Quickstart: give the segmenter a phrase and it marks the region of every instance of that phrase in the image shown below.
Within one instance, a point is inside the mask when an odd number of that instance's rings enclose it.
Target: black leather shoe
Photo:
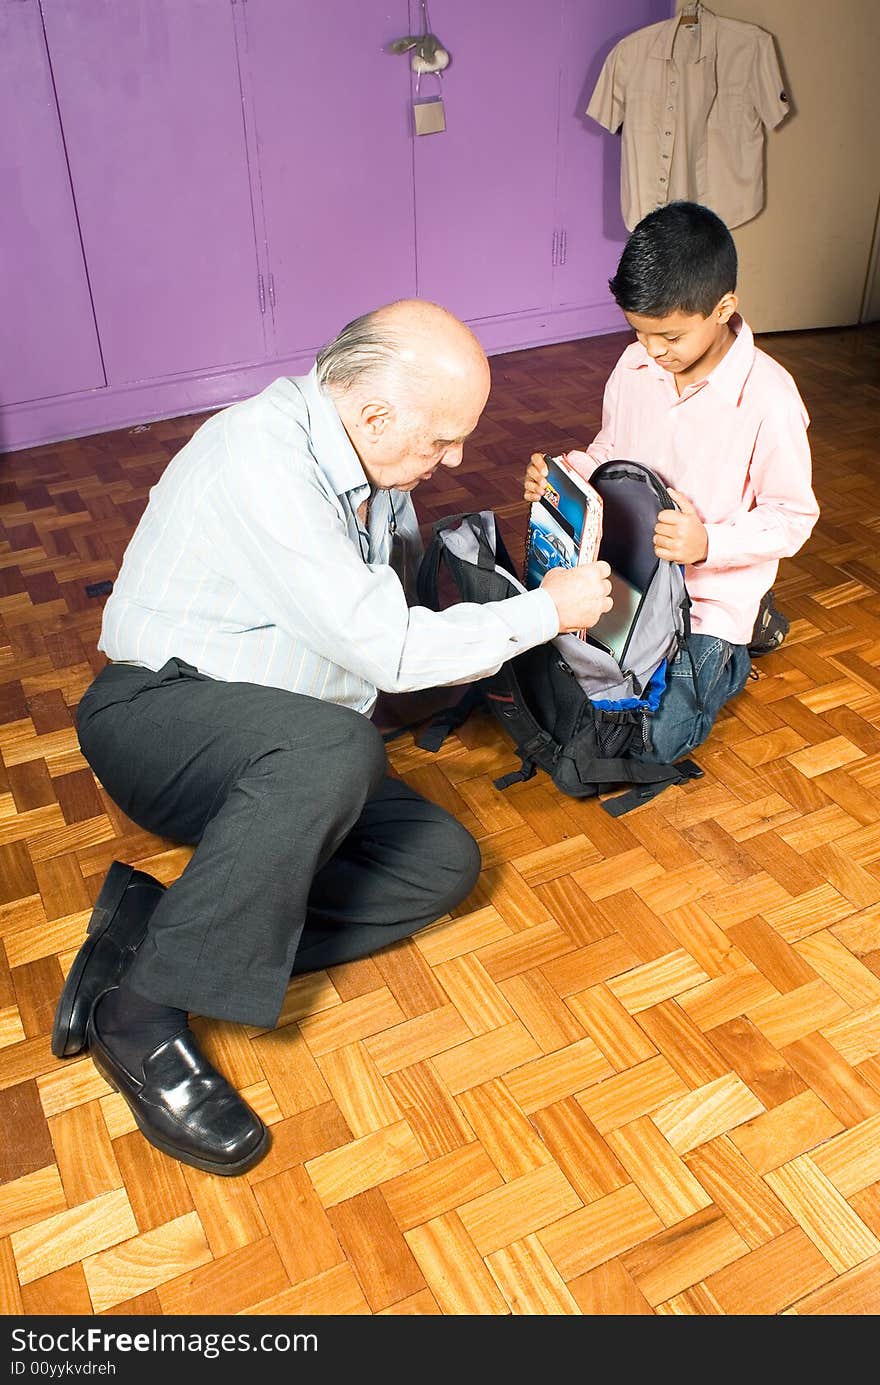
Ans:
[[[149,918],[166,888],[149,874],[115,860],[109,869],[90,918],[86,937],[68,973],[55,1013],[51,1042],[52,1053],[58,1058],[79,1054],[85,1046],[87,1021],[94,1003],[104,991],[118,983],[144,937]]]
[[[156,1047],[144,1060],[142,1075],[135,1075],[114,1057],[97,1030],[94,1009],[88,1020],[87,1041],[90,1055],[101,1076],[124,1097],[143,1136],[164,1154],[212,1174],[231,1176],[241,1174],[259,1161],[270,1147],[270,1133],[258,1116],[204,1056],[188,1026]]]

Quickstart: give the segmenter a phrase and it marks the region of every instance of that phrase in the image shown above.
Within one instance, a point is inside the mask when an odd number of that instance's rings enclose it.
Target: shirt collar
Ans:
[[[307,376],[296,378],[295,382],[307,405],[309,416],[309,429],[313,452],[322,470],[339,496],[359,490],[369,489],[369,483],[360,460],[349,438],[331,398],[321,388],[317,379],[317,367],[313,367]]]
[[[755,357],[754,337],[751,330],[740,314],[736,313],[730,319],[730,325],[735,334],[735,340],[726,354],[710,374],[685,393],[684,399],[701,387],[711,387],[736,407],[739,403]],[[625,364],[632,369],[647,368],[654,377],[672,382],[670,373],[657,363],[638,341],[628,347],[625,354]]]
[[[700,47],[698,61],[715,59],[717,48],[717,17],[701,3],[699,9],[699,37]],[[679,15],[672,19],[661,23],[650,51],[650,57],[667,60],[672,60],[673,46],[679,23]]]

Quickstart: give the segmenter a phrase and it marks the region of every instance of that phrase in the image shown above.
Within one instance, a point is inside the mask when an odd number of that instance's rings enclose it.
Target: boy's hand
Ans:
[[[537,452],[532,454],[526,471],[524,485],[524,499],[530,502],[539,501],[544,493],[546,477],[548,473],[548,467],[542,454]]]
[[[693,505],[687,497],[670,488],[669,493],[680,508],[676,510],[663,510],[658,515],[654,535],[654,550],[657,557],[678,563],[691,564],[702,562],[708,555],[708,534]]]
[[[541,582],[541,587],[551,595],[558,612],[560,633],[571,633],[594,625],[601,615],[612,608],[610,576],[610,567],[606,560],[581,564],[574,568],[556,567],[547,572]]]

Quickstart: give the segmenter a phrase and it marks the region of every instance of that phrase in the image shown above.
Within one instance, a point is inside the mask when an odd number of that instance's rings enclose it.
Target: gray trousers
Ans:
[[[196,848],[183,873],[161,897],[126,982],[147,998],[202,1015],[268,1027],[277,1021],[290,975],[352,960],[423,928],[456,906],[474,888],[480,869],[480,853],[472,835],[449,814],[388,773],[383,738],[369,719],[349,709],[298,694],[247,683],[227,683],[208,678],[175,658],[157,672],[111,663],[97,677],[80,701],[76,725],[82,752],[104,789],[129,818],[147,831]]]

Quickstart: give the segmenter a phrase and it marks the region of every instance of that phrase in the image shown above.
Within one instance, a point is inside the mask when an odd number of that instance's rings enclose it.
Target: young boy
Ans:
[[[648,214],[631,233],[609,287],[638,339],[620,357],[605,387],[601,429],[586,450],[568,452],[568,461],[587,478],[598,463],[612,458],[637,460],[652,467],[668,487],[678,509],[661,512],[653,535],[656,556],[683,564],[691,602],[692,641],[668,667],[666,689],[652,723],[652,748],[646,758],[674,762],[705,741],[722,706],[743,688],[751,668],[748,647],[761,601],[774,582],[780,558],[797,553],[809,536],[820,513],[812,488],[807,411],[790,374],[755,344],[751,331],[736,309],[737,256],[729,230],[710,209],[679,200]],[[527,469],[523,496],[530,501],[540,497],[546,466],[540,454],[534,453]]]

